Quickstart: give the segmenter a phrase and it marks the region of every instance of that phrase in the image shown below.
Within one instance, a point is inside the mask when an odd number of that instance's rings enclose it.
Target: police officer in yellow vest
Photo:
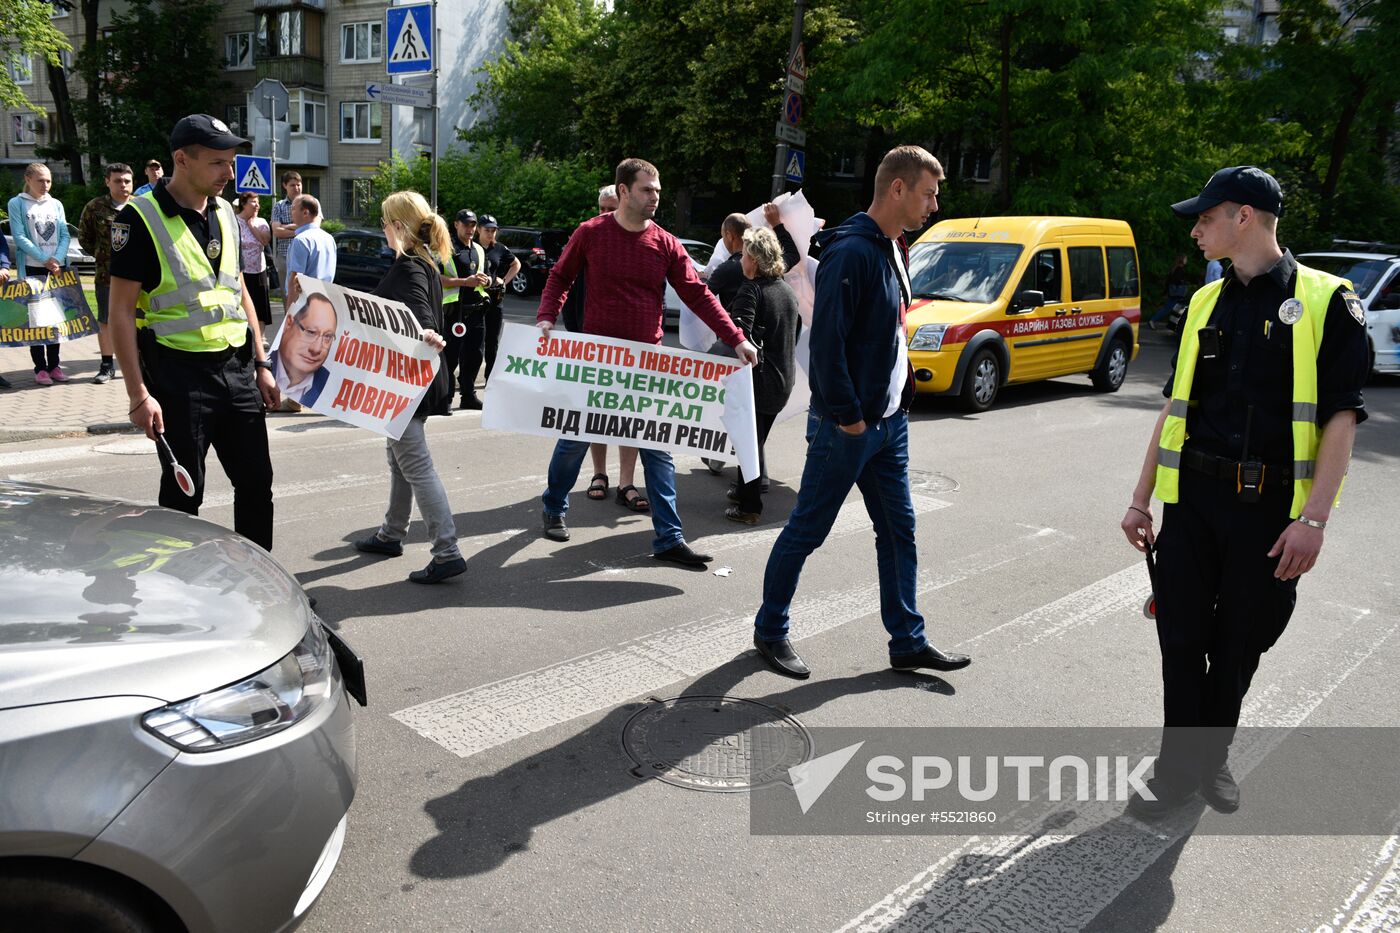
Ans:
[[[1276,226],[1283,209],[1281,188],[1271,175],[1251,165],[1217,171],[1198,197],[1172,205],[1176,215],[1196,221],[1191,233],[1207,260],[1231,259],[1228,273],[1197,291],[1190,302],[1162,409],[1122,529],[1136,549],[1155,548],[1156,623],[1162,658],[1165,727],[1149,798],[1135,795],[1128,809],[1142,818],[1158,818],[1200,797],[1221,813],[1237,810],[1241,795],[1226,761],[1243,700],[1261,657],[1281,636],[1295,605],[1298,578],[1313,568],[1349,461],[1356,425],[1365,419],[1362,390],[1369,366],[1363,309],[1346,280],[1301,265],[1277,243]],[[1154,535],[1150,496],[1164,502],[1161,530]]]
[[[153,439],[162,432],[176,458],[195,481],[194,495],[186,497],[180,490],[168,465],[163,470],[158,503],[196,515],[203,498],[206,453],[212,443],[234,488],[234,530],[270,551],[272,544],[272,478],[264,411],[275,408],[280,398],[263,349],[259,323],[242,280],[238,228],[232,207],[218,195],[234,177],[235,149],[246,142],[215,117],[197,113],[179,120],[170,137],[175,172],[121,210],[112,223],[110,314],[116,352],[126,380],[131,421]]]

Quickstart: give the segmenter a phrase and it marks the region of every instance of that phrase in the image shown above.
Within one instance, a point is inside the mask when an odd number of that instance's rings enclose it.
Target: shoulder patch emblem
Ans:
[[[1349,312],[1356,321],[1363,326],[1365,325],[1365,310],[1358,296],[1352,291],[1347,290],[1342,292],[1342,296]]]
[[[111,224],[111,246],[114,251],[119,251],[129,242],[130,228],[129,224],[115,222]]]

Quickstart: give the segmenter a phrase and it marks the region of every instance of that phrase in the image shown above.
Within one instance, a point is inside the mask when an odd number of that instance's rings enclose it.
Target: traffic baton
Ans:
[[[188,497],[193,497],[195,493],[195,485],[189,472],[178,462],[162,432],[155,435],[158,442],[158,449],[164,454],[164,458],[171,468],[178,487]]]
[[[1155,561],[1153,544],[1145,542],[1146,546],[1145,553],[1151,591],[1143,607],[1143,614],[1148,619],[1155,620],[1157,612],[1155,586]]]

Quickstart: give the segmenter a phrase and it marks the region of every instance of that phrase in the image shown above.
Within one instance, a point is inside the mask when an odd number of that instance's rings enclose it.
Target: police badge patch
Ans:
[[[1342,292],[1342,296],[1346,305],[1347,309],[1353,318],[1361,325],[1365,327],[1365,310],[1358,296],[1352,291],[1347,290]]]
[[[130,228],[129,224],[115,222],[111,224],[111,244],[113,251],[119,251],[128,243],[130,232]]]
[[[1289,298],[1280,305],[1278,312],[1279,319],[1285,324],[1290,326],[1295,324],[1300,320],[1303,315],[1304,310],[1302,302],[1296,298]]]

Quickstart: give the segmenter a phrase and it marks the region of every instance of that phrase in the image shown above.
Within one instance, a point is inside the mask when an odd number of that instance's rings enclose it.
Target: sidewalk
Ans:
[[[71,381],[47,387],[36,384],[28,347],[0,347],[0,372],[12,385],[11,390],[0,389],[0,444],[50,437],[78,434],[136,431],[129,421],[125,388],[120,376],[103,385],[92,384],[92,379],[99,367],[100,355],[97,338],[93,336],[61,344],[61,366]],[[280,301],[274,298],[272,308],[274,325],[268,329],[271,335],[280,324],[282,309]]]

